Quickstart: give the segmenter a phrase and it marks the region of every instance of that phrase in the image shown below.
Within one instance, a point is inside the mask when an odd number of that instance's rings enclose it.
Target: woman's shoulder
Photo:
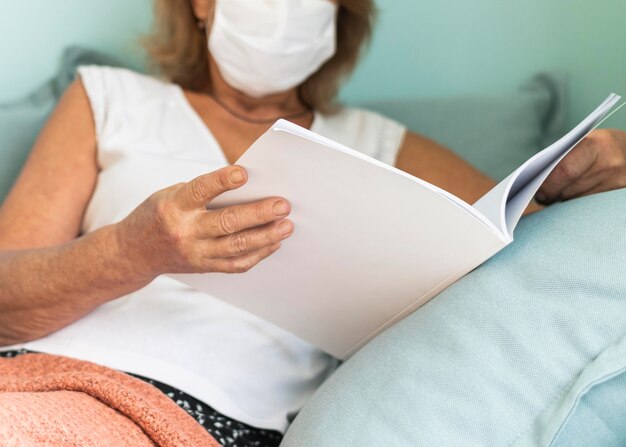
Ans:
[[[349,107],[341,107],[330,113],[324,114],[318,113],[313,130],[329,138],[388,164],[394,164],[395,156],[404,138],[407,128],[402,124],[377,112],[361,108]]]
[[[122,82],[147,84],[156,85],[172,85],[168,82],[151,75],[139,72],[128,68],[104,65],[82,65],[77,68],[78,73],[82,76],[88,76],[99,77],[106,80],[112,80]]]
[[[171,90],[173,84],[157,78],[153,76],[141,73],[125,68],[108,66],[88,65],[78,66],[78,73],[85,88],[90,95],[102,95],[107,97],[109,101],[117,98],[126,102],[142,98],[147,96],[155,98],[161,93]]]
[[[118,132],[122,128],[126,129],[133,125],[139,128],[150,122],[161,122],[163,114],[167,112],[172,104],[176,104],[174,85],[151,76],[123,68],[106,66],[85,65],[78,68],[78,73],[90,103],[96,126],[96,132],[100,142],[112,132]]]

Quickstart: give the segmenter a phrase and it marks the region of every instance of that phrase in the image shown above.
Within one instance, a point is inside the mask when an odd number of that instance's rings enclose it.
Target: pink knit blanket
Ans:
[[[13,358],[0,358],[0,446],[7,446],[168,446],[219,447],[219,443],[189,415],[159,390],[147,383],[123,373],[91,363],[59,356],[43,354],[26,354]]]

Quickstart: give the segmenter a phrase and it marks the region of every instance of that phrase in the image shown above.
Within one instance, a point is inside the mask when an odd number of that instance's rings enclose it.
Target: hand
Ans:
[[[290,213],[290,204],[285,200],[277,197],[264,199],[253,203],[210,210],[204,207],[223,192],[238,188],[246,183],[247,177],[245,170],[237,166],[232,166],[198,177],[187,183],[180,183],[155,193],[140,205],[125,219],[118,224],[118,239],[123,251],[128,256],[130,267],[139,275],[146,275],[151,279],[163,273],[193,273],[214,272],[243,273],[280,248],[280,241],[290,236],[293,230],[293,224],[284,218]]]
[[[626,133],[618,130],[603,130],[593,131],[573,149],[556,167],[543,184],[536,195],[536,199],[539,203],[546,204],[592,194],[626,187]]]

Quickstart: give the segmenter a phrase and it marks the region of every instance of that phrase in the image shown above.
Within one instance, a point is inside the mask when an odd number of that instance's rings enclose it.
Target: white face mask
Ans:
[[[252,97],[261,97],[288,90],[299,85],[334,55],[336,48],[336,23],[337,5],[329,0],[216,0],[215,15],[208,38],[209,50],[217,64],[221,75],[230,86]]]

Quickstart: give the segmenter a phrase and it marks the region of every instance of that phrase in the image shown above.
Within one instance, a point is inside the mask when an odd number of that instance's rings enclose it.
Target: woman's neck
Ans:
[[[242,92],[235,89],[228,85],[221,75],[214,60],[211,58],[209,64],[209,70],[211,78],[212,94],[218,102],[224,105],[239,115],[255,120],[270,119],[279,116],[284,116],[300,112],[308,109],[301,101],[298,95],[297,88],[276,94],[258,98],[251,97]]]

